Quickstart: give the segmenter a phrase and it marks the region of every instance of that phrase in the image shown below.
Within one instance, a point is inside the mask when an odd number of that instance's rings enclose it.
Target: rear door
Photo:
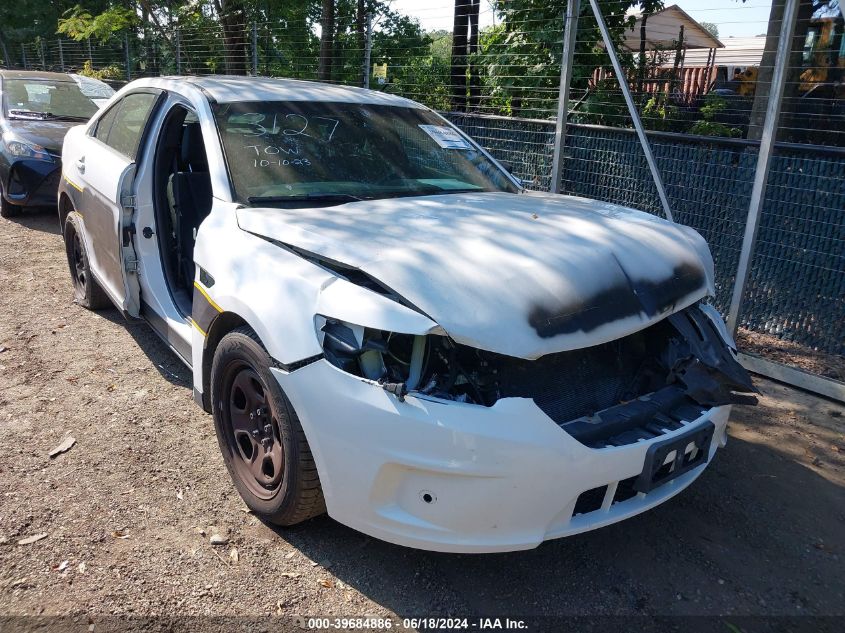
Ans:
[[[104,289],[125,313],[137,317],[140,311],[139,285],[137,278],[137,264],[132,237],[134,208],[134,179],[137,161],[144,159],[141,152],[147,127],[152,114],[162,97],[162,91],[145,89],[127,94],[111,106],[89,131],[71,159],[72,164],[65,167],[65,171],[74,173],[82,189],[82,203],[79,210],[83,218],[93,272]]]

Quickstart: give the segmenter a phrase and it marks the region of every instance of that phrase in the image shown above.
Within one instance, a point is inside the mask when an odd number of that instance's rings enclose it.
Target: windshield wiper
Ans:
[[[42,120],[48,117],[49,113],[24,109],[9,109],[9,116],[15,118],[22,118],[37,119]]]
[[[35,111],[24,109],[9,109],[9,116],[12,118],[42,120],[62,120],[81,121],[83,122],[88,121],[88,117],[72,115],[55,114],[48,112]]]
[[[365,198],[345,193],[325,193],[313,192],[306,194],[270,196],[255,196],[247,198],[249,203],[268,203],[291,202],[300,202],[304,201],[311,202],[343,202],[360,201]]]
[[[50,113],[50,118],[54,120],[62,120],[75,121],[86,122],[91,118],[86,116],[76,115],[63,115],[54,114]]]

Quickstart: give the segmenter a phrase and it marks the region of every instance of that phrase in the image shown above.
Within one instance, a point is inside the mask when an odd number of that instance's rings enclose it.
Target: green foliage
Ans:
[[[448,88],[450,67],[449,60],[435,55],[430,55],[425,57],[416,57],[409,60],[409,64],[403,68],[391,78],[386,91],[407,96],[423,103],[434,109],[445,110],[450,109],[450,92]],[[372,87],[378,88],[376,84]]]
[[[709,136],[741,138],[742,134],[742,130],[738,128],[728,126],[714,120],[719,114],[728,109],[728,102],[718,94],[710,93],[705,97],[704,104],[700,110],[702,119],[694,123],[688,133]]]
[[[132,74],[176,72],[177,29],[182,73],[232,72],[231,59],[239,60],[235,73],[252,70],[251,23],[257,23],[258,73],[308,79],[316,79],[320,40],[316,34],[321,12],[321,0],[132,0],[33,0],[16,11],[27,15],[23,20],[10,10],[10,3],[0,2],[0,27],[7,36],[13,25],[38,23],[38,32],[21,39],[15,33],[14,42],[30,42],[37,36],[52,38],[56,32],[77,40],[113,41],[116,45],[94,58],[101,63],[123,63],[122,41],[112,36],[128,33],[135,66]],[[468,60],[481,82],[482,107],[492,112],[531,118],[549,118],[556,112],[562,48],[563,16],[567,0],[494,0],[498,24],[480,33],[479,52]],[[373,16],[372,63],[388,65],[388,82],[382,86],[373,82],[373,88],[404,94],[436,108],[448,109],[452,36],[448,30],[425,33],[416,19],[395,11],[388,0],[364,0],[364,10]],[[357,0],[335,0],[335,22],[332,81],[355,85],[361,82],[363,55]],[[580,18],[572,100],[583,99],[594,68],[609,68],[609,61],[588,4],[584,1]],[[595,114],[592,122],[628,121],[621,96],[607,88],[588,97],[584,112]],[[624,27],[632,21],[624,13],[637,0],[599,0],[613,37],[620,41]],[[650,12],[662,6],[662,0],[645,0],[641,8]],[[616,46],[626,67],[633,69],[633,56]],[[668,118],[666,112],[653,115],[660,121]],[[112,72],[91,67],[89,73]]]
[[[485,30],[480,39],[481,49],[478,60],[483,63],[484,93],[492,93],[495,109],[501,113],[536,118],[547,118],[556,112],[562,50],[563,17],[567,0],[495,0],[494,7],[501,21],[498,26]],[[582,1],[579,19],[572,87],[573,98],[585,93],[594,68],[610,68],[609,58],[601,43],[602,39],[589,4]],[[627,68],[633,68],[633,56],[619,45],[626,27],[634,20],[624,14],[630,6],[640,5],[643,11],[652,12],[663,7],[662,0],[598,0],[623,65]]]
[[[595,89],[591,90],[573,117],[573,122],[613,126],[623,126],[629,124],[630,120],[627,107],[621,91],[615,79],[606,79],[599,81]]]
[[[740,138],[743,132],[738,128],[732,128],[718,122],[703,120],[699,120],[693,124],[689,131],[690,134],[731,138]]]
[[[680,112],[678,107],[668,103],[668,99],[663,95],[657,95],[650,98],[646,103],[642,110],[641,115],[644,127],[651,130],[666,131],[676,131],[680,120]]]
[[[116,33],[135,25],[137,21],[137,15],[131,10],[122,6],[111,6],[104,11],[94,16],[80,5],[77,5],[65,12],[58,22],[57,32],[79,41],[91,38],[96,38],[102,42],[106,41]]]
[[[700,112],[705,120],[712,120],[721,112],[727,109],[728,105],[726,100],[718,94],[713,93],[709,93],[705,98],[704,104],[701,108]]]
[[[110,65],[100,69],[94,69],[91,60],[85,60],[82,69],[77,70],[78,74],[100,80],[115,79],[123,79],[124,73],[117,65]]]

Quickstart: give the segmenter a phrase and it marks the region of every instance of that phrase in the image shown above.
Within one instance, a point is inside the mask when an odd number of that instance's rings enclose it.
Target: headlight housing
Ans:
[[[53,158],[44,147],[19,137],[12,133],[8,132],[3,135],[3,140],[8,152],[14,157],[49,162],[53,162]]]
[[[435,334],[420,335],[390,332],[362,326],[323,316],[316,316],[315,323],[318,339],[329,362],[347,373],[377,382],[386,390],[402,399],[410,391],[445,399],[491,406],[498,398],[499,392],[495,367],[487,361],[498,356],[456,344],[446,336]]]
[[[317,334],[327,359],[333,364],[346,372],[384,383],[402,383],[408,391],[417,388],[420,378],[426,337],[407,334],[398,334],[365,327],[330,318],[317,316]]]

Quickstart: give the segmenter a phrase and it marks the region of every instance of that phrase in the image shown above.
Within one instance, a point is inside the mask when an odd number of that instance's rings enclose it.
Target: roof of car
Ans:
[[[208,76],[173,76],[160,78],[168,82],[172,81],[179,83],[187,82],[200,88],[218,102],[223,103],[251,101],[313,101],[363,103],[425,108],[420,104],[405,98],[373,90],[302,80],[219,75]]]
[[[38,71],[28,71],[16,70],[0,69],[0,78],[17,79],[23,79],[47,81],[74,81],[72,77],[65,73],[61,73]]]

